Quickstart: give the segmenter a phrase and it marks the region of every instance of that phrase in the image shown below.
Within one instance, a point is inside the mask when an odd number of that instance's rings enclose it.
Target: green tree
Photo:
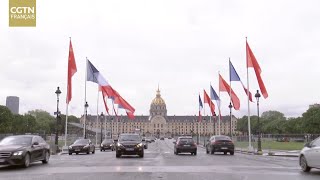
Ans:
[[[1,106],[0,104],[0,133],[6,133],[11,132],[13,123],[13,115],[9,109],[5,106]]]
[[[54,117],[52,116],[47,112],[43,110],[32,110],[27,113],[27,115],[30,115],[34,117],[36,121],[36,131],[42,131],[46,133],[46,134],[50,133],[54,133],[55,131],[55,125],[56,121]]]
[[[302,125],[303,128],[306,133],[317,134],[319,134],[320,132],[320,108],[314,107],[315,108],[310,108],[304,113],[302,115],[303,120]]]

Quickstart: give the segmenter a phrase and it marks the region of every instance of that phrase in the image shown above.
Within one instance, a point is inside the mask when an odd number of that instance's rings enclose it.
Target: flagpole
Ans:
[[[97,101],[97,114],[96,123],[98,126],[99,122],[98,124],[99,120],[98,122],[99,118],[98,106],[99,104],[99,86],[98,84],[98,88]],[[97,128],[95,129],[96,133],[96,147],[97,145],[97,140],[98,142],[97,135]],[[102,127],[102,124],[101,125]],[[102,134],[101,135],[102,137]]]
[[[248,150],[251,151],[253,151],[253,148],[251,142],[251,129],[250,114],[250,101],[249,96],[250,96],[249,92],[250,94],[249,85],[249,76],[248,67],[248,63],[247,56],[248,58],[247,49],[247,36],[246,39],[246,60],[247,68],[246,66],[247,70],[247,80],[248,96],[248,129],[249,145]]]
[[[86,58],[86,64],[85,79],[85,91],[84,106],[86,103],[86,89],[87,75],[88,61],[87,56]],[[86,106],[84,109],[84,124],[83,137],[86,138]]]
[[[230,88],[229,92],[230,90],[229,94],[230,92],[230,106],[229,104],[230,110],[230,125],[229,123],[230,129],[230,136],[232,139],[232,97],[231,99],[232,95],[232,91],[231,82],[231,76],[230,65],[231,61],[229,56],[229,76]]]
[[[67,131],[68,117],[68,104],[67,102],[66,111],[66,116],[65,129],[65,145],[63,146],[67,146]]]
[[[66,110],[66,115],[65,130],[65,147],[67,143],[67,132],[68,116],[68,109],[69,101],[68,97],[69,99],[69,95],[67,91],[67,97]],[[67,84],[67,90],[68,92],[69,87],[69,58],[68,59],[68,66],[67,81],[68,81]],[[70,57],[70,46],[69,48],[69,55]],[[71,44],[71,37],[69,37],[70,41]],[[73,50],[72,48],[72,52],[73,54]]]
[[[218,106],[219,110],[218,123],[219,127],[218,128],[218,135],[221,135],[221,108],[220,110],[221,106],[221,102],[220,91],[220,79],[219,81],[219,95],[220,101]],[[218,71],[218,78],[220,75],[220,71]]]
[[[104,131],[104,136],[105,138],[103,139],[106,139],[107,127],[107,116],[109,116],[109,115],[106,110],[106,115],[104,117],[105,122],[104,125],[105,133]]]

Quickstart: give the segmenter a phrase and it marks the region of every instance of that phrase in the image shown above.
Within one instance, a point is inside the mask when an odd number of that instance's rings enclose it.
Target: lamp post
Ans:
[[[58,152],[58,123],[60,114],[59,109],[59,97],[61,93],[60,89],[59,88],[58,86],[57,89],[55,92],[55,93],[57,96],[57,111],[55,112],[56,116],[56,126],[55,139],[56,153]]]
[[[233,105],[232,107],[231,101],[229,105],[230,106],[228,106],[230,110],[230,125],[229,123],[230,127],[230,135],[232,138],[232,111]]]
[[[101,112],[100,118],[101,116],[101,120],[100,123],[101,121],[100,126],[100,131],[101,129],[100,134],[101,135],[100,138],[101,136],[100,140],[100,144],[102,144],[102,135],[103,137],[102,132],[102,124],[104,123],[102,123],[104,116],[103,112]]]
[[[86,121],[84,124],[84,139],[88,138],[87,137],[86,126]],[[89,106],[87,102],[86,102],[84,106],[85,108],[85,117],[87,117],[87,109]]]
[[[257,108],[258,124],[258,148],[257,153],[261,155],[262,154],[261,141],[261,128],[259,114],[259,99],[261,96],[259,92],[259,91],[258,89],[255,95],[255,97],[257,101]]]

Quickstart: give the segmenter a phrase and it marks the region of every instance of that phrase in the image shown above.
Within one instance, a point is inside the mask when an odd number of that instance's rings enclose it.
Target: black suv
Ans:
[[[120,134],[118,141],[115,145],[116,149],[116,157],[118,158],[122,155],[138,155],[141,157],[145,156],[144,155],[144,144],[142,143],[142,139],[139,134]]]

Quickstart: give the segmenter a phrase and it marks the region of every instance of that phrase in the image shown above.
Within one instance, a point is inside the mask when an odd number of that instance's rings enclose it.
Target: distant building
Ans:
[[[320,108],[320,104],[314,103],[316,104],[309,105],[309,108]]]
[[[106,125],[108,130],[114,135],[118,135],[120,133],[134,133],[136,129],[139,129],[140,133],[149,136],[165,136],[167,137],[177,135],[189,135],[194,134],[209,135],[218,134],[218,128],[217,117],[212,117],[204,116],[202,121],[199,124],[198,119],[199,117],[195,115],[168,116],[165,102],[161,97],[160,90],[158,89],[155,97],[152,101],[150,107],[150,116],[135,116],[135,120],[131,120],[126,116],[108,116]],[[86,126],[88,129],[93,128],[100,128],[104,126],[104,123],[100,121],[98,123],[95,116],[88,115],[86,121]],[[230,116],[221,116],[221,134],[230,134]],[[237,117],[232,116],[232,121],[231,130],[234,135],[236,133]],[[83,115],[80,120],[80,124],[84,124],[84,120]]]
[[[19,114],[19,97],[15,96],[7,96],[6,101],[6,107],[10,109],[13,114]]]

